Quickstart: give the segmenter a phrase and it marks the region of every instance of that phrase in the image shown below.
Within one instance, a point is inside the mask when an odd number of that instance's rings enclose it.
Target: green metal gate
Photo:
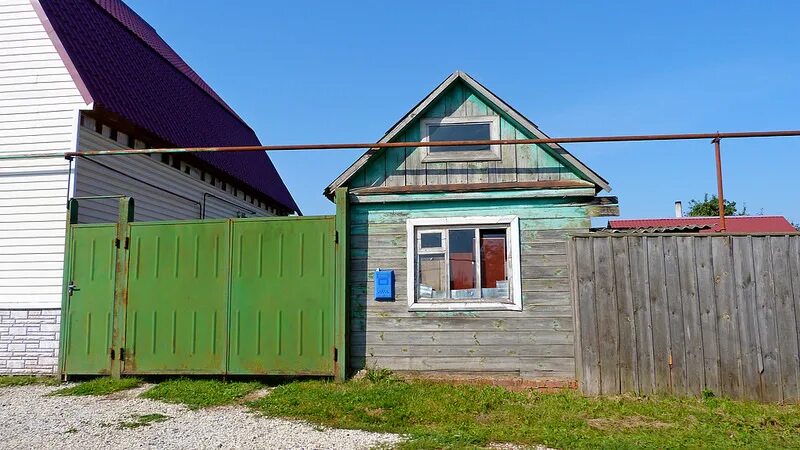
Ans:
[[[346,267],[344,207],[339,216],[291,217],[132,223],[133,200],[120,197],[120,221],[116,224],[76,225],[78,201],[71,201],[62,314],[61,374],[65,375],[88,374],[143,374],[330,375],[345,377],[345,281]]]

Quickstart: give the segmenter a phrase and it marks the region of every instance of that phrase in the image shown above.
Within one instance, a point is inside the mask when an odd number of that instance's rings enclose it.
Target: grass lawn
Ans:
[[[8,375],[6,376],[0,376],[0,387],[16,386],[20,386],[36,384],[54,385],[58,385],[60,382],[58,378],[50,376],[34,376],[12,375]]]
[[[96,378],[88,381],[82,382],[76,385],[58,390],[52,393],[52,395],[74,395],[78,396],[85,395],[105,395],[124,390],[135,388],[142,384],[142,380],[134,377],[116,380],[108,377]]]
[[[562,449],[583,448],[800,448],[800,406],[764,405],[709,398],[703,400],[662,397],[644,398],[636,397],[588,398],[572,391],[557,393],[513,392],[498,387],[453,385],[422,381],[408,382],[389,379],[375,382],[366,380],[337,383],[322,381],[302,381],[276,387],[269,395],[249,404],[267,416],[296,418],[327,426],[407,434],[411,439],[400,446],[407,448],[459,448],[480,447],[492,443],[541,444]]]
[[[228,382],[210,379],[195,379],[181,378],[162,382],[140,395],[143,397],[173,403],[184,404],[193,409],[223,405],[233,403],[251,392],[264,386],[257,382]]]

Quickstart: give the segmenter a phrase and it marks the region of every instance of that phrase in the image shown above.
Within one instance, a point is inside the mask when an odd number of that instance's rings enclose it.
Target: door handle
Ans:
[[[81,290],[75,285],[73,281],[70,281],[67,287],[68,291],[68,295],[71,296],[75,293],[74,292]]]

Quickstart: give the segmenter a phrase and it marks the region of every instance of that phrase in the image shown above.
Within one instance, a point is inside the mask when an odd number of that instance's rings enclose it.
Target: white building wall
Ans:
[[[199,173],[195,167],[189,167],[189,174],[161,162],[161,154],[128,156],[105,156],[90,158],[80,158],[76,159],[75,196],[124,195],[134,197],[134,221],[173,220],[208,218],[252,217],[274,215],[266,209],[250,202],[241,192],[234,196],[234,186],[226,185],[227,191],[199,179]],[[116,140],[111,140],[109,127],[102,126],[102,134],[95,131],[94,121],[87,117],[85,121],[89,126],[80,126],[78,148],[88,150],[129,148],[121,142],[128,142],[128,136],[118,132]],[[79,223],[113,222],[117,221],[118,205],[117,200],[79,200]]]
[[[69,163],[62,158],[37,158],[18,160],[0,160],[0,373],[53,373],[56,367],[62,279],[66,202],[69,189]],[[61,153],[75,149],[79,110],[87,106],[48,33],[29,0],[0,0],[0,155],[27,153]]]

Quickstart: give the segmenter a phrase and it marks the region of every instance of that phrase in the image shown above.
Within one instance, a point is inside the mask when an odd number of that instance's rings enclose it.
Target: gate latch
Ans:
[[[70,296],[72,296],[74,292],[81,290],[74,284],[74,281],[70,281],[67,287],[69,297]]]

